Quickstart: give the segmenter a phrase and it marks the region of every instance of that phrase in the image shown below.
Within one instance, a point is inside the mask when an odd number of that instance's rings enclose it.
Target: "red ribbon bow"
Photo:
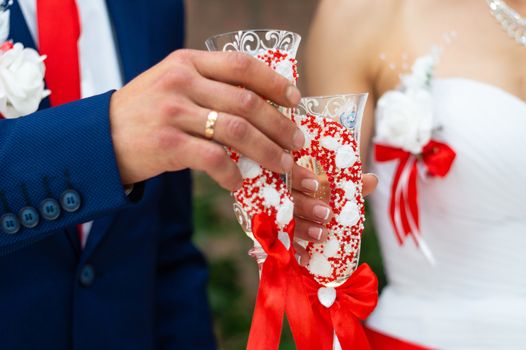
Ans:
[[[318,292],[325,287],[316,282],[310,275],[304,274],[304,280],[310,300],[314,310],[314,316],[317,321],[317,332],[322,343],[320,350],[333,350],[335,333],[343,350],[371,350],[362,323],[370,314],[376,306],[378,298],[378,284],[377,277],[368,265],[364,263],[354,272],[344,284],[334,289],[336,293],[335,298],[332,305],[322,305],[319,299]]]
[[[275,215],[270,216],[263,213],[254,216],[252,222],[252,231],[255,237],[268,255],[263,265],[258,293],[248,341],[247,350],[278,350],[282,327],[283,317],[286,310],[290,327],[298,349],[303,350],[321,350],[317,335],[311,306],[302,283],[300,268],[293,256],[295,251],[291,245],[288,250],[278,238],[278,230],[275,220]],[[288,236],[291,243],[293,240],[294,220],[283,230]]]
[[[417,161],[422,160],[429,174],[433,176],[444,177],[448,174],[454,161],[456,154],[454,150],[446,144],[432,140],[424,147],[421,156],[416,156],[402,149],[378,144],[375,145],[375,151],[376,161],[382,162],[400,160],[392,184],[389,211],[390,217],[395,233],[400,244],[403,244],[406,238],[411,235],[418,246],[421,241],[419,237],[420,228],[417,183],[418,170]]]

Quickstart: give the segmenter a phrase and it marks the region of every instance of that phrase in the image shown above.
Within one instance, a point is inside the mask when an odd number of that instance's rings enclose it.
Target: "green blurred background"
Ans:
[[[245,348],[254,303],[258,285],[258,275],[256,263],[246,254],[251,246],[251,242],[240,229],[233,215],[231,197],[203,173],[194,173],[194,219],[196,230],[196,242],[206,255],[210,265],[211,278],[209,289],[210,300],[213,310],[216,333],[221,350],[240,350]],[[204,40],[211,35],[240,29],[255,28],[277,28],[290,30],[299,33],[305,40],[308,35],[308,29],[318,1],[314,0],[187,0],[187,47],[204,50]],[[380,254],[371,220],[367,220],[360,261],[369,263],[379,276],[381,287],[385,284]],[[295,348],[288,330],[285,326],[281,349],[287,350]],[[301,48],[298,58],[300,65],[300,79],[299,86],[302,90],[301,73],[301,63],[304,57]]]

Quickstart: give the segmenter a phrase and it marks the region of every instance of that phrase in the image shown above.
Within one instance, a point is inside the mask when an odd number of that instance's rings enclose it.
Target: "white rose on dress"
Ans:
[[[424,146],[430,141],[433,127],[433,122],[432,99],[430,93],[426,90],[421,89],[417,90],[408,90],[404,92],[398,91],[389,91],[378,101],[376,114],[377,116],[377,131],[375,141],[378,143],[400,148],[405,150],[414,154],[420,154]]]
[[[14,118],[26,115],[36,111],[42,99],[49,95],[49,90],[45,90],[44,81],[45,67],[43,62],[45,57],[38,54],[34,49],[24,48],[22,44],[16,42],[12,49],[0,54],[0,113],[6,118]]]
[[[402,86],[408,90],[417,90],[422,89],[427,87],[431,79],[431,75],[434,69],[436,63],[436,59],[432,54],[430,55],[424,56],[417,59],[413,65],[411,74],[401,76]]]

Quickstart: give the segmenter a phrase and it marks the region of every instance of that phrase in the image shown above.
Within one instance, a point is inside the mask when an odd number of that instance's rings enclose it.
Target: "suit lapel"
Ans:
[[[147,1],[143,0],[107,0],[106,2],[111,22],[113,25],[115,42],[118,48],[124,81],[126,83],[150,67],[151,60],[149,47],[150,9],[151,4]]]
[[[120,64],[124,83],[128,82],[147,69],[148,69],[151,63],[148,47],[149,47],[149,27],[150,15],[148,2],[144,0],[107,0],[106,2],[109,15],[113,30],[115,44],[118,51]],[[110,228],[114,220],[114,216],[108,216],[94,221],[81,257],[81,262],[87,260],[92,254]]]
[[[36,46],[26,22],[20,7],[17,0],[13,4],[10,8],[10,27],[9,38],[16,42],[20,42],[26,47],[36,49]]]

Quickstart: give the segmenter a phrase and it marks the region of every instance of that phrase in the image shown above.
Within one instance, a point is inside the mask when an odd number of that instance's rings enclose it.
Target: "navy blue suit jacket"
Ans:
[[[0,222],[0,349],[50,349],[54,350],[71,349],[215,349],[206,294],[207,271],[204,259],[192,244],[191,183],[189,171],[166,174],[148,181],[129,198],[124,193],[116,163],[110,132],[109,115],[110,92],[55,108],[46,108],[49,101],[43,101],[40,111],[22,118],[0,121],[0,218],[11,213],[18,216],[21,208],[30,207],[40,211],[42,201],[49,198],[59,201],[63,192],[72,188],[81,195],[81,207],[72,213],[62,209],[56,220],[48,220],[41,215],[34,229],[21,226],[17,233],[7,235]],[[182,0],[107,0],[124,80],[128,81],[183,45],[184,15]],[[16,0],[11,10],[11,38],[31,48],[34,44]],[[75,235],[75,224],[95,219],[85,250],[81,250]]]

